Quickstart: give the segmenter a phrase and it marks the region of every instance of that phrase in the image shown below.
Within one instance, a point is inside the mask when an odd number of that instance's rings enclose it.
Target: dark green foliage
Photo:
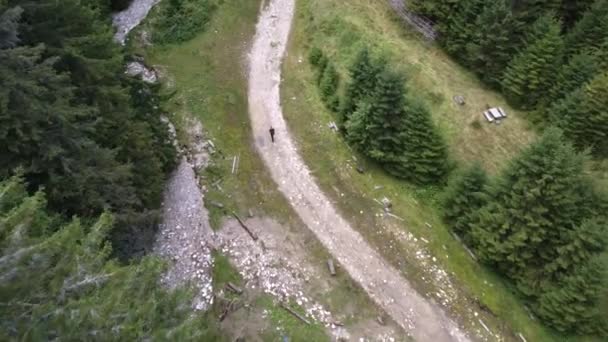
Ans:
[[[358,103],[357,110],[351,114],[345,125],[347,139],[357,148],[374,160],[378,162],[392,175],[421,184],[439,183],[447,173],[447,153],[445,145],[440,135],[436,132],[427,109],[417,102],[405,97],[404,82],[401,76],[389,70],[385,70],[376,76],[376,86],[372,94]]]
[[[562,67],[554,81],[554,85],[549,91],[549,93],[544,100],[548,103],[551,103],[564,97],[571,92],[577,89],[589,81],[600,69],[599,56],[591,54],[586,52],[582,52],[572,57],[567,64]]]
[[[476,163],[451,179],[443,197],[443,218],[447,225],[469,245],[471,241],[470,232],[470,227],[473,220],[473,216],[481,207],[487,203],[489,199],[485,195],[485,188],[488,181],[486,173],[480,165]]]
[[[593,154],[599,157],[608,157],[608,72],[603,72],[595,77],[591,82],[580,89],[575,90],[562,100],[560,101],[550,110],[559,126],[564,130],[566,135],[573,141],[578,148],[591,148]]]
[[[406,138],[405,145],[406,146],[405,161],[407,164],[407,169],[401,168],[402,164],[398,165],[394,168],[390,165],[386,168],[392,173],[396,175],[410,180],[418,184],[437,184],[443,182],[449,170],[447,147],[445,142],[442,136],[432,121],[431,115],[426,106],[419,102],[413,99],[408,99],[405,109]]]
[[[476,29],[472,35],[471,42],[466,45],[467,53],[467,64],[471,66],[475,72],[479,74],[483,81],[494,86],[500,85],[500,79],[514,52],[517,46],[514,42],[514,30],[516,26],[516,22],[507,3],[507,0],[497,0],[486,4],[483,10],[474,23]]]
[[[339,110],[339,99],[337,95],[337,92],[339,84],[339,76],[337,72],[332,63],[328,63],[323,72],[319,85],[319,89],[321,93],[321,97],[323,101],[330,110],[335,111]]]
[[[176,154],[168,139],[167,127],[160,119],[158,88],[124,77],[124,56],[112,38],[113,34],[108,20],[100,14],[102,2],[87,4],[78,0],[43,0],[35,2],[13,0],[10,5],[19,5],[24,9],[18,29],[19,46],[0,49],[0,176],[12,175],[16,167],[22,167],[25,178],[34,189],[44,185],[47,192],[50,207],[65,215],[96,216],[105,210],[113,210],[117,215],[119,224],[116,232],[133,229],[120,224],[148,214],[147,209],[159,206],[165,173],[172,167]],[[115,246],[117,250],[128,250],[128,246]]]
[[[440,35],[440,41],[445,50],[460,61],[465,62],[467,57],[466,52],[467,47],[473,40],[476,29],[476,20],[483,7],[483,0],[464,0],[458,2],[458,4],[446,19],[442,20],[438,27]]]
[[[565,36],[566,50],[567,55],[573,55],[584,51],[589,52],[599,48],[604,41],[608,38],[608,0],[596,0],[592,7],[585,12],[584,16],[580,19],[569,33]]]
[[[517,0],[512,2],[513,4],[513,12],[518,21],[525,25],[531,25],[541,17],[549,13],[557,13],[561,6],[560,0]]]
[[[562,3],[560,11],[560,15],[563,20],[565,28],[569,30],[583,15],[591,6],[595,0],[562,0]]]
[[[503,79],[503,88],[506,98],[514,105],[521,108],[533,108],[542,98],[552,83],[553,78],[559,67],[563,46],[563,42],[560,33],[561,28],[559,22],[549,16],[543,16],[535,23],[527,47],[511,61],[505,72]]]
[[[193,38],[204,29],[211,18],[212,14],[216,7],[215,0],[171,0],[161,5],[162,14],[154,24],[154,29],[153,40],[161,44],[177,43],[187,41]]]
[[[319,67],[321,59],[325,56],[324,55],[321,49],[317,47],[312,47],[309,53],[309,61],[311,65],[315,67]]]
[[[600,255],[605,248],[606,224],[606,198],[593,191],[593,182],[585,175],[583,167],[584,156],[576,153],[573,147],[566,142],[558,129],[548,129],[539,142],[534,144],[513,161],[496,182],[490,188],[487,196],[491,200],[475,213],[473,222],[470,226],[472,239],[478,255],[484,262],[491,264],[514,281],[518,289],[533,303],[532,307],[548,324],[559,329],[576,332],[598,331],[601,320],[598,316],[591,320],[588,315],[597,311],[597,293],[598,279],[589,275],[580,275],[586,265]],[[568,316],[556,316],[559,305],[576,302],[577,306],[568,312]],[[586,281],[578,281],[583,277],[589,276]]]
[[[193,315],[189,303],[191,295],[183,290],[168,293],[157,284],[164,267],[159,261],[153,258],[145,258],[140,262],[124,267],[109,259],[111,249],[106,240],[113,223],[110,214],[103,214],[91,224],[85,224],[77,219],[64,223],[59,222],[46,212],[44,194],[39,192],[32,196],[28,195],[19,179],[14,178],[0,183],[0,225],[3,229],[0,238],[0,303],[0,341],[29,340],[38,341],[58,339],[76,341],[93,340],[196,340],[217,341],[222,339],[209,320],[197,314]]]
[[[383,61],[373,60],[367,47],[364,47],[357,55],[349,70],[351,81],[347,86],[344,99],[341,110],[342,118],[341,122],[346,122],[350,116],[357,108],[358,104],[371,96],[376,87],[377,77],[385,68]]]

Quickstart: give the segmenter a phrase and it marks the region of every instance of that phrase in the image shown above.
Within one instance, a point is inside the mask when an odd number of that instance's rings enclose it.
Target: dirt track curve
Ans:
[[[396,269],[387,263],[339,214],[317,185],[299,154],[286,126],[282,113],[280,98],[281,66],[294,14],[295,0],[269,0],[263,5],[249,59],[249,113],[256,147],[280,190],[284,194],[303,221],[354,280],[358,282],[371,298],[414,338],[418,341],[469,341],[466,336],[453,321],[449,319],[441,309],[418,294]],[[270,142],[269,130],[270,126],[275,127],[277,143]]]

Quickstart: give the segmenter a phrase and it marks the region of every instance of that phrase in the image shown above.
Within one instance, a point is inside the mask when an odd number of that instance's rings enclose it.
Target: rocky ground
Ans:
[[[154,5],[155,5],[161,0],[133,0],[127,9],[113,14],[112,16],[113,24],[116,29],[114,39],[122,45],[124,45],[130,31],[140,24],[145,18]]]

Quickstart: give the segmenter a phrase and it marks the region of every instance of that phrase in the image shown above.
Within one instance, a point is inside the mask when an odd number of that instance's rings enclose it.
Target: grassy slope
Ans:
[[[219,228],[222,220],[234,210],[244,216],[251,209],[256,215],[272,217],[301,238],[301,243],[310,254],[311,263],[322,264],[329,256],[327,252],[301,222],[271,180],[253,147],[247,107],[246,56],[253,33],[261,0],[224,0],[204,33],[186,43],[162,47],[154,46],[144,49],[136,42],[131,43],[131,50],[146,56],[146,61],[164,71],[167,77],[166,92],[175,94],[166,105],[176,125],[180,139],[187,139],[183,133],[184,117],[191,116],[201,120],[208,138],[212,139],[219,152],[212,157],[212,164],[203,175],[208,188],[205,194],[205,203],[209,208],[213,227]],[[375,318],[380,312],[360,288],[345,274],[341,273],[328,281],[331,290],[330,294],[319,292],[310,294],[331,312],[346,315],[344,322],[347,328]],[[272,304],[272,298],[261,295],[256,309],[266,309],[273,326],[281,326],[284,332],[294,340],[307,340],[310,336],[320,341],[325,332],[318,326],[305,326]],[[219,262],[215,270],[219,282],[238,279],[223,257],[219,256]],[[236,175],[231,175],[232,159],[234,155],[240,155],[240,166]],[[279,340],[279,333],[273,330],[262,332],[264,340]],[[151,22],[160,12],[156,8],[141,29],[149,29]],[[223,210],[208,204],[213,200],[222,203],[226,206]],[[208,185],[219,181],[220,188]],[[140,35],[136,31],[132,36]]]
[[[499,95],[484,88],[473,75],[460,67],[448,58],[436,47],[420,40],[401,25],[384,2],[361,0],[311,0],[298,2],[296,20],[284,68],[282,95],[284,112],[305,160],[311,167],[321,186],[334,201],[342,212],[388,260],[401,269],[421,292],[431,295],[439,290],[436,285],[423,280],[428,274],[404,244],[397,248],[387,243],[395,237],[389,228],[412,232],[415,236],[429,241],[428,248],[455,281],[460,296],[450,308],[459,316],[466,317],[460,321],[471,329],[480,328],[471,315],[471,309],[479,311],[484,321],[494,330],[500,330],[509,339],[514,339],[513,332],[521,332],[530,341],[568,340],[549,331],[530,318],[519,300],[495,274],[474,262],[441,222],[435,203],[437,190],[417,188],[389,177],[374,165],[366,165],[367,173],[361,176],[353,169],[358,164],[367,164],[358,154],[352,151],[339,136],[327,128],[327,123],[336,119],[321,104],[314,82],[314,74],[307,62],[308,49],[314,45],[321,47],[330,57],[344,77],[348,65],[362,44],[372,45],[388,57],[392,64],[407,74],[410,87],[423,96],[431,108],[435,119],[446,135],[453,157],[460,162],[479,160],[493,173],[534,138],[519,113],[509,107]],[[501,105],[511,116],[500,126],[486,124],[480,115],[486,104]],[[373,216],[381,210],[373,199],[386,196],[393,201],[395,214],[405,218],[405,224]],[[464,94],[468,105],[459,108],[452,100],[454,94]],[[472,303],[478,300],[494,313],[484,312]],[[479,119],[483,129],[474,129],[470,123]]]

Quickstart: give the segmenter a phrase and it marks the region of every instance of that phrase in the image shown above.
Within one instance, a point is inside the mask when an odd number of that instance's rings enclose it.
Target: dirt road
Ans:
[[[294,0],[269,0],[262,9],[249,59],[249,110],[256,147],[280,190],[284,194],[303,221],[354,280],[358,282],[374,301],[418,341],[468,341],[467,337],[443,312],[439,307],[429,302],[417,293],[395,268],[388,264],[338,213],[317,185],[300,156],[286,126],[282,113],[280,99],[281,65],[294,13]],[[269,129],[272,125],[276,131],[274,144],[270,141]]]

